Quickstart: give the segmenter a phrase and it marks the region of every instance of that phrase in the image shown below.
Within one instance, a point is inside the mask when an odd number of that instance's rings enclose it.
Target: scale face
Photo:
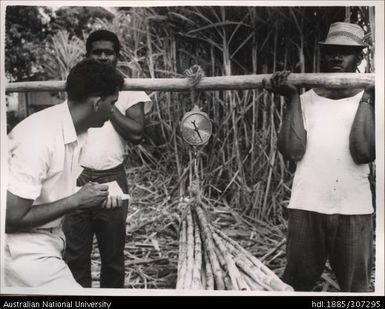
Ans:
[[[207,114],[203,112],[201,112],[198,106],[194,106],[193,110],[185,114],[180,123],[181,127],[181,131],[183,139],[189,144],[195,146],[203,145],[207,143],[212,134],[212,124]]]

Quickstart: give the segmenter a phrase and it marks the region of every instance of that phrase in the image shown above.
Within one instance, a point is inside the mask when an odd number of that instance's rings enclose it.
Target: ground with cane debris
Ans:
[[[168,178],[147,166],[141,166],[127,170],[130,192],[132,198],[127,219],[127,238],[125,250],[125,259],[126,271],[125,288],[132,289],[175,289],[177,280],[178,252],[179,243],[178,238],[180,217],[179,200],[169,198]],[[211,223],[237,242],[266,265],[281,278],[285,267],[285,235],[287,226],[283,224],[275,226],[262,222],[245,218],[227,205],[216,203],[216,207],[210,210]],[[340,291],[328,264],[321,279],[313,290],[327,292]],[[91,266],[93,283],[94,288],[99,286],[100,256],[95,240]]]

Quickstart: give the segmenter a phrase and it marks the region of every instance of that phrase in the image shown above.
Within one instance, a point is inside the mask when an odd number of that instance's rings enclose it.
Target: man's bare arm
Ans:
[[[375,120],[374,91],[374,87],[370,87],[366,89],[360,102],[351,129],[349,141],[350,153],[355,163],[360,164],[365,164],[375,160]]]
[[[108,195],[108,187],[105,185],[88,183],[76,193],[68,197],[49,203],[38,205],[32,205],[34,200],[22,198],[7,191],[6,221],[5,226],[6,233],[29,231],[34,228],[52,221],[65,215],[77,209],[85,209],[93,207],[99,207],[106,199]]]
[[[144,130],[144,103],[140,102],[128,108],[124,116],[114,105],[110,118],[110,121],[114,128],[125,140],[129,141],[134,144],[139,144],[143,136]]]
[[[286,159],[293,161],[297,161],[301,160],[306,150],[306,136],[307,136],[303,121],[302,111],[298,89],[292,84],[287,81],[287,76],[291,73],[287,71],[273,73],[272,79],[263,81],[264,88],[279,95],[285,96],[288,100],[288,105],[283,120],[281,129],[278,138],[278,149]]]

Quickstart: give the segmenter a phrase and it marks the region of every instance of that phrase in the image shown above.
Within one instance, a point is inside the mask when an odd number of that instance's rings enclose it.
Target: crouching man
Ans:
[[[76,179],[81,171],[79,163],[86,132],[91,127],[101,127],[108,119],[114,104],[118,98],[120,89],[124,81],[121,75],[111,66],[92,60],[85,60],[76,65],[69,73],[66,83],[67,101],[31,115],[16,126],[8,135],[8,167],[6,217],[5,228],[5,261],[4,265],[5,285],[15,287],[37,287],[56,288],[80,288],[62,257],[65,246],[65,238],[61,228],[64,215],[81,210],[90,210],[96,207],[121,206],[121,200],[113,200],[109,196],[108,187],[102,184],[86,183],[80,190],[76,191]]]

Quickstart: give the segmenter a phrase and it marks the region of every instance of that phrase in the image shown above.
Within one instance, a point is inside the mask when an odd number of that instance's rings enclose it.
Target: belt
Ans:
[[[36,228],[33,230],[38,231],[42,231],[52,233],[56,230],[60,228],[58,227],[47,227],[45,228]]]
[[[90,172],[94,174],[102,173],[115,172],[119,171],[124,170],[124,165],[122,164],[120,164],[112,168],[103,170],[97,170],[83,166],[81,167],[85,170],[84,171]]]

